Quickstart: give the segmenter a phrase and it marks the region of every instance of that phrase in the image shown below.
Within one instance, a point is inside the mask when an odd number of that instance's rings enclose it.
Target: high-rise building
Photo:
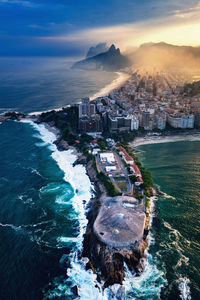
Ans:
[[[86,116],[80,119],[79,120],[79,130],[83,132],[102,132],[103,130],[103,123],[101,118],[99,114],[98,116],[97,114],[95,115],[90,116],[92,117],[88,117]]]
[[[150,125],[150,112],[146,111],[145,110],[142,114],[142,125],[144,128],[144,129],[148,130],[148,129]]]
[[[79,118],[81,118],[85,116],[91,116],[96,113],[95,106],[95,104],[91,103],[90,104],[90,99],[88,98],[82,98],[82,104],[79,105]]]
[[[125,131],[129,131],[138,130],[139,126],[139,121],[137,117],[138,116],[133,115],[130,115],[126,116],[109,116],[108,121],[109,126],[109,130],[112,132]]]
[[[195,112],[195,125],[196,127],[200,127],[200,111],[196,111],[198,112]]]
[[[164,130],[166,127],[166,116],[164,115],[157,115],[156,118],[156,127],[161,130]]]
[[[189,128],[194,128],[194,115],[177,114],[170,114],[172,115],[168,115],[168,122],[172,127],[176,128],[180,128],[184,129]]]

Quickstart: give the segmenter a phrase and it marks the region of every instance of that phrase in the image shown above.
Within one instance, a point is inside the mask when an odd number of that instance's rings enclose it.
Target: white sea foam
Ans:
[[[189,285],[190,282],[188,278],[184,277],[185,278],[180,278],[179,281],[179,285],[178,285],[180,292],[180,298],[183,300],[190,300],[192,299]]]
[[[158,270],[154,261],[153,260],[152,256],[148,253],[147,254],[147,260],[145,264],[145,268],[141,275],[139,276],[135,276],[127,268],[126,273],[126,277],[124,283],[126,294],[126,299],[159,299],[159,296],[161,292],[162,286],[163,288],[166,284],[166,280],[164,280],[164,273]]]
[[[44,124],[36,124],[28,120],[22,121],[28,123],[37,130],[39,134],[34,134],[34,136],[39,138],[43,141],[36,144],[38,146],[47,146],[52,152],[51,156],[57,163],[59,167],[64,173],[64,177],[65,181],[70,183],[74,190],[75,195],[72,200],[72,204],[75,211],[78,215],[78,218],[80,226],[80,232],[77,238],[77,245],[80,250],[82,247],[83,235],[85,231],[88,222],[85,213],[85,207],[92,197],[92,193],[93,187],[90,181],[88,176],[87,176],[85,167],[81,165],[77,165],[73,168],[73,164],[77,158],[77,157],[72,150],[59,151],[54,143],[53,143],[56,139],[56,135],[52,132],[47,129]]]
[[[126,292],[126,299],[158,299],[162,289],[167,283],[166,279],[164,279],[164,272],[159,270],[156,265],[156,261],[149,252],[149,247],[155,243],[155,239],[151,232],[148,235],[148,248],[144,251],[147,258],[143,263],[144,269],[140,276],[134,276],[126,267],[126,277],[124,283],[125,288]],[[151,197],[150,208],[150,224],[152,225],[153,218],[155,217],[155,202],[159,199],[156,197]],[[164,265],[163,268],[164,270]]]
[[[127,270],[124,285],[126,295],[123,295],[123,288],[119,285],[114,285],[104,290],[103,285],[98,282],[97,277],[91,270],[85,270],[85,259],[80,260],[78,257],[78,251],[82,249],[83,237],[88,222],[85,213],[86,213],[85,208],[91,197],[93,187],[86,173],[86,169],[81,165],[72,166],[77,157],[71,150],[59,152],[57,148],[53,143],[56,139],[56,135],[48,130],[43,124],[37,125],[32,122],[28,121],[39,133],[38,138],[42,139],[43,143],[37,143],[38,146],[47,146],[52,152],[51,156],[57,163],[60,169],[64,171],[64,179],[71,184],[74,190],[75,194],[71,200],[74,210],[77,214],[80,226],[80,231],[78,237],[62,236],[57,238],[58,242],[67,244],[72,243],[76,244],[76,249],[71,258],[71,265],[66,274],[70,277],[64,282],[57,282],[54,290],[51,291],[51,295],[48,294],[48,299],[55,296],[61,296],[65,295],[70,298],[70,290],[69,286],[77,286],[78,289],[79,299],[84,300],[90,299],[91,300],[125,299],[126,296],[128,299],[134,299],[132,293],[133,289],[137,293],[133,295],[146,295],[149,297],[159,295],[162,287],[165,283],[163,275],[156,267],[151,255],[147,252],[146,252],[148,259],[143,273],[139,277],[135,277],[132,273]],[[153,201],[151,201],[151,212],[153,218]],[[149,235],[150,242],[153,243],[153,237]],[[132,298],[128,298],[131,294]]]
[[[0,227],[7,227],[13,229],[15,231],[19,231],[23,230],[22,227],[23,226],[16,226],[12,224],[6,224],[0,223]]]

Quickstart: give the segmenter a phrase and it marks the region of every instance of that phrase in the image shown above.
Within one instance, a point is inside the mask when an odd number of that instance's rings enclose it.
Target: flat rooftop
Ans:
[[[116,197],[107,197],[103,202],[98,215],[94,223],[94,231],[97,236],[101,241],[110,246],[119,248],[128,247],[135,244],[135,243],[143,238],[144,229],[145,225],[145,213],[141,209],[139,204],[138,206],[138,200],[132,197],[124,196],[118,196]]]

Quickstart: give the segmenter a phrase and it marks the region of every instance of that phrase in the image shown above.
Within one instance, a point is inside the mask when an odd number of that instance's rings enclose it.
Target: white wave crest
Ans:
[[[190,281],[188,278],[184,277],[185,278],[180,278],[179,283],[180,296],[181,299],[184,300],[190,300],[192,299],[189,285]]]
[[[72,166],[77,157],[71,150],[63,151],[58,151],[57,147],[53,143],[56,139],[56,135],[48,130],[43,124],[37,125],[30,121],[28,121],[39,133],[38,138],[42,139],[42,143],[37,143],[37,146],[47,146],[52,152],[51,156],[57,163],[59,167],[64,173],[64,180],[72,185],[75,194],[73,198],[71,199],[74,210],[77,214],[80,226],[80,231],[78,237],[60,236],[57,240],[61,243],[75,243],[75,250],[71,257],[71,265],[66,274],[70,277],[63,282],[57,282],[54,289],[51,290],[51,295],[48,299],[57,295],[57,296],[70,295],[70,287],[76,286],[79,294],[77,299],[88,300],[113,300],[118,299],[123,300],[132,295],[133,288],[137,293],[138,295],[159,296],[162,287],[165,283],[162,273],[157,268],[150,254],[147,251],[148,260],[144,272],[138,277],[135,276],[127,270],[126,278],[123,287],[120,285],[114,285],[106,289],[103,289],[103,282],[100,284],[97,279],[97,276],[90,270],[85,270],[85,259],[78,259],[78,252],[81,251],[83,242],[83,235],[85,232],[88,221],[85,214],[86,210],[85,209],[92,196],[93,187],[86,173],[85,167],[81,165]],[[152,200],[151,203],[151,213],[153,218],[154,205]],[[151,243],[153,243],[153,237],[150,237]],[[127,299],[135,299],[132,296]]]

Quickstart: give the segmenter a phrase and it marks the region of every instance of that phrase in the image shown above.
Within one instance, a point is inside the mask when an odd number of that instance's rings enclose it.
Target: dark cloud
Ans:
[[[33,44],[35,53],[43,52],[48,50],[48,56],[52,52],[56,50],[57,55],[66,51],[66,47],[58,50],[58,47],[63,47],[64,42],[50,41],[44,41],[49,44],[49,49],[46,45],[42,48],[44,42],[36,43],[38,47],[37,52],[33,42],[34,38],[72,34],[79,30],[118,25],[126,23],[131,23],[159,17],[165,17],[170,14],[173,10],[180,9],[185,9],[189,6],[195,5],[198,1],[191,1],[181,0],[175,1],[169,0],[164,2],[160,0],[96,0],[46,0],[0,0],[0,42],[2,46],[0,50],[0,56],[4,53],[12,53],[17,56],[21,49],[22,55],[28,47]],[[58,43],[58,45],[53,45],[53,43]],[[71,48],[68,43],[69,50]],[[74,50],[74,45],[71,46]]]

